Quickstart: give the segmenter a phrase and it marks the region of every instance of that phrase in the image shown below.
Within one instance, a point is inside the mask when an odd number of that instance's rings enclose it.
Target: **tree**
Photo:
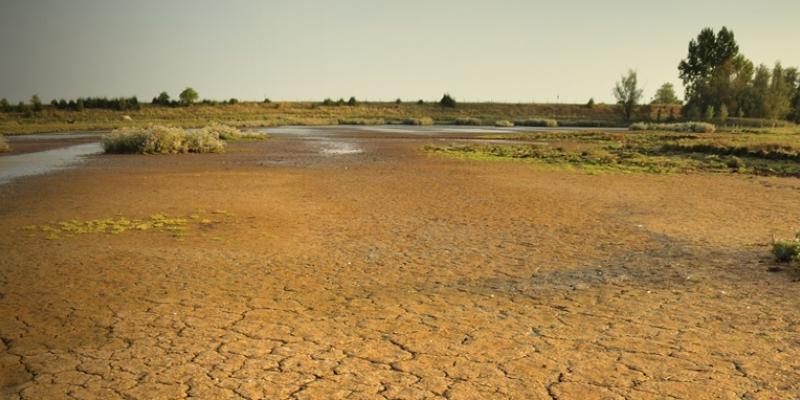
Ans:
[[[793,89],[794,82],[789,82],[788,79],[794,79],[794,77],[790,77],[784,74],[784,69],[779,62],[774,65],[770,82],[768,101],[769,105],[768,112],[768,117],[772,119],[777,119],[784,118],[788,115],[790,108],[791,93]]]
[[[79,98],[76,102],[75,110],[78,111],[82,111],[85,109],[85,105],[84,100]]]
[[[455,99],[448,93],[445,93],[439,102],[441,106],[446,107],[452,108],[456,107],[457,103]]]
[[[594,98],[590,98],[588,102],[586,104],[586,108],[593,109],[595,105],[595,101]]]
[[[761,64],[756,69],[752,82],[749,86],[744,98],[745,115],[749,117],[764,118],[768,118],[771,113],[770,90],[771,73],[767,66]]]
[[[39,112],[43,110],[43,106],[42,102],[39,97],[38,94],[34,94],[31,98],[31,102],[32,110],[35,112]]]
[[[182,104],[187,106],[192,104],[197,101],[199,97],[198,93],[191,87],[186,87],[179,95],[179,99]]]
[[[718,116],[718,117],[722,122],[726,121],[729,116],[729,111],[726,105],[724,103],[720,105]]]
[[[357,99],[353,96],[351,96],[347,102],[348,107],[349,106],[354,106],[358,104]]]
[[[668,82],[663,84],[657,91],[651,103],[652,104],[662,104],[664,105],[681,104],[681,102],[675,93],[674,86],[673,84]]]
[[[2,98],[1,100],[0,98],[0,111],[5,112],[9,112],[11,108],[10,104],[6,98]]]
[[[695,104],[699,107],[705,108],[709,105],[713,105],[729,101],[730,96],[731,76],[739,50],[733,32],[724,27],[716,34],[711,28],[706,28],[701,31],[697,38],[690,41],[687,58],[681,61],[678,67],[680,75],[685,87],[687,108]]]
[[[154,104],[163,105],[165,106],[170,104],[171,99],[168,93],[164,91],[162,91],[157,97],[153,99],[152,103]]]
[[[624,113],[626,120],[630,120],[633,114],[635,108],[642,96],[642,90],[638,88],[638,79],[637,74],[634,70],[629,70],[628,74],[622,76],[620,81],[616,83],[615,87],[613,91],[616,98]]]
[[[705,120],[710,121],[714,119],[715,115],[715,109],[713,105],[709,105],[706,110],[705,115]]]

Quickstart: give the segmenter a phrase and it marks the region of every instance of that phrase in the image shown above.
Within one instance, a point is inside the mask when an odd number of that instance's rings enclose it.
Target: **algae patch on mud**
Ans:
[[[72,219],[39,225],[30,225],[23,227],[24,231],[32,232],[34,237],[40,234],[48,240],[56,240],[66,237],[94,234],[116,235],[128,232],[155,232],[166,233],[177,238],[187,237],[191,231],[206,230],[218,224],[231,221],[235,215],[223,210],[215,210],[209,214],[203,211],[186,216],[172,216],[162,213],[157,213],[145,218],[131,218],[123,216],[85,220]]]

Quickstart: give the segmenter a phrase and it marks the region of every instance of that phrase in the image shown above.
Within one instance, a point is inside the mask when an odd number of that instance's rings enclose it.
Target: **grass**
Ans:
[[[200,213],[190,215],[185,217],[171,216],[159,213],[145,218],[130,218],[122,216],[89,220],[70,220],[40,225],[30,225],[22,228],[26,231],[42,234],[47,240],[55,240],[71,236],[93,234],[110,234],[115,235],[127,232],[140,231],[165,232],[175,237],[186,237],[191,229],[210,227],[216,224],[228,221],[233,215],[225,211],[218,210],[213,212],[211,216],[204,216]]]
[[[104,136],[102,141],[105,153],[150,154],[206,153],[214,153],[223,152],[225,143],[220,139],[219,132],[214,131],[214,128],[206,128],[196,132],[189,132],[180,128],[161,126],[152,126],[145,128],[126,128],[115,130],[109,134]]]
[[[510,121],[506,120],[496,120],[494,124],[495,127],[513,127],[514,125],[514,123]]]
[[[800,133],[746,134],[717,133],[713,134],[666,132],[618,132],[586,131],[572,132],[565,130],[542,132],[517,132],[506,134],[482,135],[481,139],[522,141],[531,143],[446,145],[427,146],[426,151],[458,158],[526,161],[542,164],[576,167],[583,170],[664,173],[687,172],[696,171],[738,173],[755,175],[800,177]]]
[[[7,141],[3,135],[0,135],[0,153],[5,152],[9,152],[11,149],[7,142]]]
[[[259,140],[263,140],[269,138],[269,135],[263,133],[250,131],[243,131],[237,128],[217,123],[215,123],[203,128],[201,131],[222,140],[227,141]]]

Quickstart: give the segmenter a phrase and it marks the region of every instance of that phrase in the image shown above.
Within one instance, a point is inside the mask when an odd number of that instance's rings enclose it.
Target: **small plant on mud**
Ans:
[[[775,258],[778,262],[800,261],[800,232],[798,232],[793,240],[782,240],[774,241],[772,251]]]
[[[0,153],[10,151],[10,147],[7,142],[4,136],[0,135]]]

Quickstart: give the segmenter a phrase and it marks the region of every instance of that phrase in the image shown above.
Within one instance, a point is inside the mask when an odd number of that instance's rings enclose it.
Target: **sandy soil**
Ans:
[[[78,168],[16,181],[0,187],[0,398],[19,399],[333,399],[792,399],[800,392],[800,283],[791,271],[766,272],[773,265],[766,244],[773,234],[787,237],[800,221],[800,180],[719,175],[591,175],[542,169],[519,163],[462,161],[428,156],[420,148],[438,138],[413,136],[389,140],[389,134],[339,132],[320,139],[285,135],[266,142],[233,144],[226,154],[171,156],[94,156]],[[236,217],[179,239],[156,231],[85,235],[49,240],[22,228],[28,225],[116,216],[143,217],[156,213],[188,215],[202,210],[228,210]]]

